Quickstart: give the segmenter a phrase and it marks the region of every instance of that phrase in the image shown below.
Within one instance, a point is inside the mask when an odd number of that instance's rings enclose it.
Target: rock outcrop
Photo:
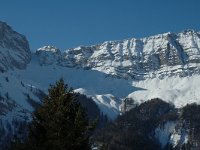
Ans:
[[[28,41],[27,41],[26,37],[20,34],[15,31],[9,26],[4,22],[1,22],[0,20],[0,72],[4,72],[10,69],[18,68],[19,69],[23,69],[26,67],[27,63],[29,63],[31,59],[31,53],[29,47]]]

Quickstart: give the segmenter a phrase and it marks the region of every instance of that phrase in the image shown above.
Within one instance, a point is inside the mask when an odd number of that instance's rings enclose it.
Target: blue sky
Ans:
[[[25,35],[29,41],[31,49],[34,50],[45,45],[54,45],[63,50],[81,45],[88,45],[95,44],[109,40],[117,40],[135,37],[139,38],[169,31],[174,32],[179,32],[188,29],[194,29],[200,32],[200,14],[199,10],[200,6],[200,0],[0,0],[0,20],[5,21],[17,31]]]

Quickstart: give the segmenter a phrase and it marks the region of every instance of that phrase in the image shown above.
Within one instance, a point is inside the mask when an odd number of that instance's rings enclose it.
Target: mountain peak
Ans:
[[[39,58],[39,61],[40,65],[50,65],[59,63],[62,59],[61,52],[59,49],[54,46],[45,46],[43,47],[42,47],[36,50],[36,54]]]
[[[186,29],[181,32],[183,33],[194,33],[192,34],[197,33],[197,31],[193,29]]]
[[[0,21],[0,26],[1,28],[5,27],[9,27],[10,28],[10,26],[8,26],[6,22]]]
[[[49,46],[45,46],[40,48],[36,50],[36,52],[43,51],[55,53],[60,53],[60,51],[57,47],[48,45]]]

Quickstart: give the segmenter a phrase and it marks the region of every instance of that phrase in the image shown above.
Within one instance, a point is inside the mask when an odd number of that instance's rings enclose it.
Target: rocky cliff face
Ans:
[[[30,51],[28,42],[26,38],[22,35],[13,30],[12,29],[12,28],[5,23],[0,21],[0,72],[4,72],[10,69],[18,68],[19,69],[23,69],[26,67],[27,63],[29,63],[31,59],[31,53]]]
[[[24,132],[27,128],[26,122],[27,123],[30,117],[30,111],[18,104],[15,98],[18,96],[14,97],[10,96],[18,90],[15,89],[20,89],[20,87],[15,88],[17,84],[11,81],[9,80],[11,80],[8,76],[7,72],[16,69],[25,69],[28,63],[30,62],[31,58],[31,53],[30,51],[28,42],[26,38],[22,35],[13,30],[10,26],[5,23],[0,21],[0,70],[1,74],[0,79],[0,145],[1,149],[5,149],[6,143],[10,142],[11,138],[21,131],[23,128]],[[21,136],[23,135],[18,135]]]
[[[110,41],[99,45],[88,47],[79,47],[65,52],[65,59],[69,64],[73,64],[78,66],[85,67],[101,71],[111,75],[117,76],[125,78],[142,79],[156,77],[171,76],[175,75],[182,76],[192,75],[191,74],[199,72],[199,68],[200,48],[200,34],[192,30],[188,30],[178,34],[167,33],[141,39],[132,39],[121,41]]]
[[[124,78],[139,79],[152,78],[157,77],[162,78],[165,76],[186,76],[200,72],[199,66],[200,58],[200,33],[193,30],[187,30],[177,34],[171,33],[167,33],[140,39],[134,39],[136,38],[120,41],[108,41],[98,45],[89,46],[89,47],[82,46],[72,49],[67,50],[62,56],[62,61],[58,62],[63,66],[70,67],[74,67],[97,70],[105,73],[109,75]]]

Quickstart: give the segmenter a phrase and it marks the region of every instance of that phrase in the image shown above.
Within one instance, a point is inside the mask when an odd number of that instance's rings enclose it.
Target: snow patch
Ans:
[[[163,148],[168,144],[170,137],[171,133],[172,133],[176,125],[176,123],[171,121],[169,121],[163,125],[158,125],[160,126],[156,128],[155,131],[155,138],[159,140],[160,143],[162,148]]]

